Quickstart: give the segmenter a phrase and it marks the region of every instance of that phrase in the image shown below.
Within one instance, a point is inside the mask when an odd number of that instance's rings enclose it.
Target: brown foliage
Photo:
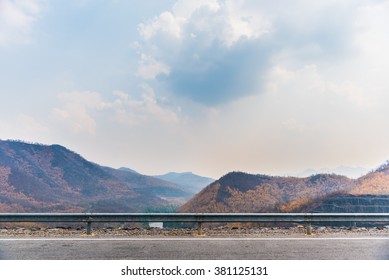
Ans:
[[[297,211],[309,202],[332,193],[348,190],[352,180],[343,176],[324,174],[326,175],[316,175],[306,178],[284,177],[275,177],[260,175],[253,175],[234,172],[223,177],[206,188],[183,206],[179,210],[183,212],[290,212]],[[245,183],[245,177],[249,179]]]
[[[30,144],[18,141],[0,141],[0,212],[139,212],[151,206],[156,207],[168,204],[172,201],[176,201],[188,195],[176,185],[154,178],[135,173],[131,173],[97,165],[84,159],[79,155],[59,145],[46,145]]]

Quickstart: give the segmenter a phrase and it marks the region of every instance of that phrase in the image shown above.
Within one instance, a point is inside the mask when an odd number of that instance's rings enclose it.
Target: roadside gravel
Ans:
[[[200,236],[198,234],[197,229],[182,229],[138,228],[121,227],[93,228],[92,235],[86,235],[85,228],[61,227],[43,228],[45,227],[0,227],[0,238],[82,238],[86,237],[101,238],[124,238],[129,237],[134,238],[157,237],[206,237],[229,238],[227,237],[242,238],[254,237],[261,238],[273,238],[278,237],[283,238],[320,238],[324,237],[333,238],[347,237],[354,238],[362,238],[389,237],[389,226],[379,227],[312,227],[312,235],[307,235],[304,227],[300,226],[286,228],[282,227],[239,228],[224,227],[212,228],[203,228]]]

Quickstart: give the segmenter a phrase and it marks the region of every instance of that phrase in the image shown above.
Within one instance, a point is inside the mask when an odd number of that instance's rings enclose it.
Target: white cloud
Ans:
[[[269,50],[261,48],[259,39],[271,28],[269,21],[259,10],[251,10],[243,7],[243,1],[227,1],[206,0],[202,1],[177,1],[170,11],[165,11],[148,23],[139,24],[139,33],[143,39],[136,44],[142,48],[139,61],[138,76],[148,79],[156,78],[173,93],[204,104],[213,105],[233,99],[237,96],[250,94],[260,81],[259,75],[269,59]]]
[[[206,7],[211,10],[214,11],[218,11],[220,8],[220,3],[216,0],[204,0],[192,1],[188,1],[178,0],[174,5],[172,9],[173,13],[178,17],[185,19],[187,19],[191,17],[194,12],[204,7]]]
[[[180,0],[172,7],[172,12],[176,19],[181,31],[182,36],[193,36],[197,37],[197,33],[201,36],[206,35],[209,43],[215,40],[222,42],[226,46],[231,46],[243,37],[250,39],[256,38],[269,31],[271,27],[268,19],[258,10],[253,10],[245,9],[242,1],[220,1],[214,0],[192,1],[186,1]]]
[[[36,0],[2,0],[0,3],[0,45],[3,45],[11,43],[21,43],[28,42],[29,38],[29,34],[32,26],[37,19],[41,11],[42,1]]]
[[[176,113],[170,109],[162,107],[156,97],[153,90],[147,86],[143,87],[144,92],[140,100],[133,99],[130,95],[124,92],[118,91],[114,93],[117,98],[110,104],[116,116],[115,119],[123,124],[130,125],[135,125],[155,123],[178,123],[179,119]]]
[[[112,101],[108,100],[103,100],[102,95],[96,92],[84,91],[86,92],[71,92],[58,95],[62,105],[52,109],[51,115],[54,120],[64,124],[72,132],[78,134],[84,134],[95,135],[98,126],[100,122],[112,122],[128,126],[132,126],[149,124],[174,123],[178,123],[179,119],[176,113],[170,109],[164,107],[156,97],[152,89],[144,85],[142,99],[135,99],[125,92],[119,91],[115,91],[113,95],[115,97]]]
[[[152,38],[158,33],[165,33],[165,34],[176,38],[180,38],[182,29],[181,28],[182,23],[183,19],[177,19],[172,13],[168,12],[164,12],[159,16],[155,18],[151,23],[147,24],[139,24],[139,32],[143,38],[147,40]]]
[[[86,92],[72,92],[60,94],[59,98],[62,103],[62,107],[57,107],[52,110],[51,115],[53,119],[65,124],[73,133],[82,134],[86,134],[95,135],[97,123],[92,115],[96,110],[101,110],[108,106],[102,101],[100,95],[95,92],[84,91]]]
[[[142,50],[139,60],[138,75],[146,79],[156,79],[166,88],[178,96],[182,96],[203,104],[215,106],[245,96],[263,91],[264,78],[274,62],[280,59],[298,67],[306,64],[326,62],[332,59],[344,59],[346,53],[353,48],[352,40],[356,9],[360,3],[347,2],[340,5],[333,1],[322,3],[303,0],[281,6],[279,2],[269,4],[263,1],[239,0],[241,1],[219,0],[188,1],[178,0],[171,10],[163,12],[149,22],[139,24],[139,33],[142,38],[138,43]],[[163,73],[162,77],[157,75]]]
[[[153,79],[159,75],[164,74],[169,75],[170,71],[169,67],[164,64],[157,61],[153,58],[149,56],[142,54],[140,60],[137,75],[145,79]]]

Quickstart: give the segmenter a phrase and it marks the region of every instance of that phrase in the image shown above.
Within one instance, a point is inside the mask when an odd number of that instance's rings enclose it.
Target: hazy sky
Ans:
[[[285,175],[311,168],[335,167],[341,165],[374,168],[389,159],[389,1],[369,0],[318,1],[310,0],[279,1],[243,0],[95,0],[0,0],[0,139],[17,139],[48,144],[59,143],[102,165],[117,167],[126,166],[145,174],[158,174],[170,171],[189,171],[217,178],[230,171],[237,170],[249,172]]]

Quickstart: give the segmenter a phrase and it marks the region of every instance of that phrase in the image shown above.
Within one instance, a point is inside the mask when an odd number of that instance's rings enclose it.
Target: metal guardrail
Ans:
[[[198,223],[199,233],[201,233],[201,224],[206,222],[287,222],[302,223],[306,225],[308,235],[312,232],[311,223],[316,222],[389,222],[389,213],[0,213],[0,222],[78,222],[87,224],[86,229],[87,235],[91,234],[91,223],[132,222],[193,222]]]

